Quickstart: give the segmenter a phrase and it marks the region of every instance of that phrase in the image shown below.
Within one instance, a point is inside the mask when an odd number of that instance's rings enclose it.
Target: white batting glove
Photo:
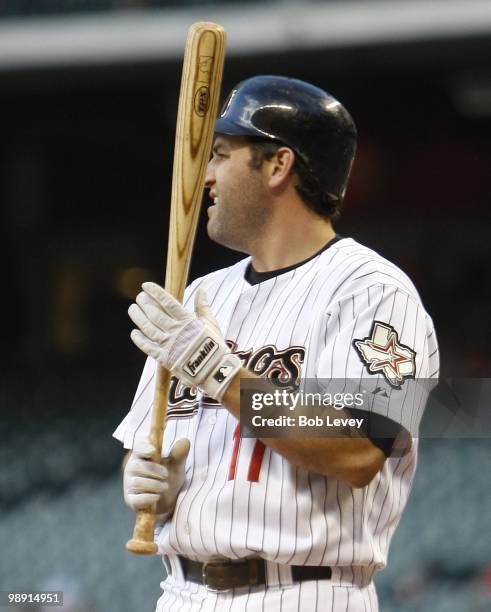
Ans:
[[[132,330],[131,339],[143,352],[157,360],[183,383],[194,387],[198,387],[209,396],[219,401],[235,375],[241,369],[241,360],[228,349],[220,329],[207,304],[205,292],[200,288],[196,293],[194,313],[190,312],[172,296],[161,287],[154,283],[147,282],[142,285],[143,291],[136,297],[136,304],[132,304],[129,309],[129,316],[140,330]]]
[[[185,479],[185,464],[191,442],[186,438],[182,438],[174,444],[168,456],[164,458],[158,463],[150,460],[156,449],[146,440],[137,441],[124,470],[123,484],[125,501],[128,506],[135,511],[149,507],[156,503],[156,520],[161,523],[168,519],[174,509],[178,494],[182,487]]]

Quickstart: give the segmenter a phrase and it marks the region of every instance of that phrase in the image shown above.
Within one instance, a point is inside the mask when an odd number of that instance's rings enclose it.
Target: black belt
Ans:
[[[257,586],[266,584],[266,562],[262,559],[251,558],[236,562],[226,561],[216,561],[201,563],[179,556],[185,580],[202,584],[210,591],[224,591],[245,586]],[[326,580],[331,578],[331,568],[324,566],[297,566],[291,565],[292,579],[295,583],[310,580]]]

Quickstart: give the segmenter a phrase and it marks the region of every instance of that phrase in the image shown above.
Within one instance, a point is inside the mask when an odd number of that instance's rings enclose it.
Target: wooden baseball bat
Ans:
[[[222,26],[209,22],[196,22],[189,28],[184,58],[176,130],[169,233],[165,287],[173,296],[182,301],[186,285],[202,198],[207,164],[210,156],[218,104],[225,52],[226,35]],[[150,440],[156,449],[153,461],[159,462],[161,457],[163,433],[166,417],[170,376],[170,372],[158,365],[150,434]],[[155,505],[137,513],[133,536],[125,545],[129,551],[141,554],[152,554],[158,550],[154,541]]]

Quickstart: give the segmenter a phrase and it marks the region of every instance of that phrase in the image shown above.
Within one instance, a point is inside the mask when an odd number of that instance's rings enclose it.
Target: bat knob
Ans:
[[[148,542],[148,541],[137,540],[133,538],[126,543],[126,549],[131,552],[137,554],[155,554],[158,549],[157,545],[152,541]]]
[[[127,550],[133,553],[140,554],[155,554],[158,548],[154,541],[155,511],[155,507],[148,507],[150,508],[140,509],[137,513],[135,524],[133,532],[133,537],[127,542],[126,547]]]

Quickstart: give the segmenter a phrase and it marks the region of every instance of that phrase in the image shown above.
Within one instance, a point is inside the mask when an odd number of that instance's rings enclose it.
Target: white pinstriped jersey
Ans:
[[[160,552],[204,561],[216,556],[235,559],[258,555],[281,564],[332,566],[332,584],[368,586],[375,572],[386,565],[388,547],[408,497],[416,466],[417,440],[405,456],[389,457],[368,487],[355,489],[341,481],[300,469],[253,438],[239,439],[236,419],[226,409],[174,382],[163,448],[169,449],[175,440],[188,436],[192,444],[187,463],[187,480],[180,494],[172,520],[163,526],[157,538]],[[252,286],[243,278],[250,258],[194,281],[186,291],[185,304],[192,309],[194,293],[200,285],[205,288],[210,306],[228,343],[250,369],[263,376],[279,376],[283,380],[299,378],[362,378],[370,399],[368,407],[415,432],[424,410],[425,399],[407,392],[406,377],[436,378],[439,370],[438,350],[433,325],[411,281],[401,270],[370,249],[344,237],[301,265]],[[155,362],[147,360],[131,411],[113,434],[130,449],[136,437],[148,434],[152,401]],[[390,363],[370,359],[372,353],[382,346],[375,333],[392,340],[391,349],[385,347]],[[391,373],[397,373],[400,359],[402,384],[389,384]]]

